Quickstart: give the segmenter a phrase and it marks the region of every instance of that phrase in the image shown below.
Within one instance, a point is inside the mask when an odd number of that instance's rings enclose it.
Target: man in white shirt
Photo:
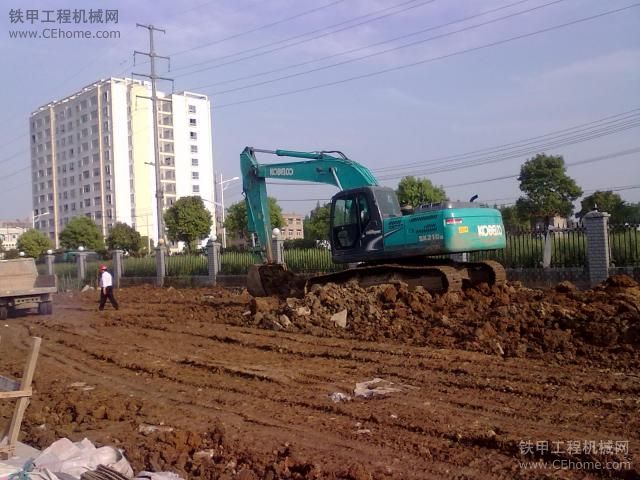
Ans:
[[[108,298],[114,308],[118,311],[119,307],[118,303],[116,300],[113,293],[113,285],[112,276],[107,270],[106,265],[101,265],[99,269],[99,284],[101,291],[99,309],[101,311],[103,310]]]

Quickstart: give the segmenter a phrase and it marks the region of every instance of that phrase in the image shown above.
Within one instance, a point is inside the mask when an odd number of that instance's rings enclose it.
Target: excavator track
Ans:
[[[328,283],[343,284],[354,281],[363,287],[396,282],[403,282],[408,284],[410,288],[421,286],[431,293],[442,293],[459,291],[465,288],[472,288],[483,283],[490,285],[503,285],[506,281],[506,274],[502,265],[494,261],[468,262],[449,262],[445,264],[439,264],[428,261],[424,264],[393,264],[365,265],[338,272],[316,276],[306,279],[287,270],[281,265],[256,265],[250,269],[248,277],[248,291],[254,296],[302,296],[311,289],[313,285],[323,285]]]
[[[474,287],[482,283],[499,286],[505,284],[506,280],[506,272],[503,266],[499,263],[491,260],[476,262],[462,262],[454,264],[463,280],[463,288],[469,288]]]
[[[382,265],[364,266],[324,275],[316,276],[307,280],[305,288],[307,292],[313,285],[331,283],[342,284],[351,281],[356,281],[363,287],[400,281],[407,283],[412,289],[420,285],[430,292],[441,293],[461,290],[463,285],[463,278],[454,266],[423,266],[388,264]]]

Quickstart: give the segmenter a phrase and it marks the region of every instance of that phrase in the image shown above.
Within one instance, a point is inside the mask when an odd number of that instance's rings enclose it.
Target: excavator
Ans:
[[[364,287],[378,284],[403,281],[413,288],[419,285],[431,292],[450,292],[480,284],[499,285],[506,281],[505,271],[501,264],[491,260],[474,262],[456,261],[451,259],[469,252],[503,249],[507,243],[500,211],[472,202],[447,202],[420,205],[404,212],[393,189],[381,186],[368,168],[348,158],[340,151],[305,152],[284,150],[269,150],[246,147],[239,156],[247,212],[247,227],[251,237],[258,240],[257,246],[265,263],[251,266],[248,273],[247,288],[252,296],[293,295],[307,290],[315,284],[357,282]],[[312,182],[333,185],[339,190],[331,199],[329,238],[333,263],[348,264],[348,268],[338,272],[303,278],[287,270],[285,266],[274,261],[269,205],[266,186],[266,179]],[[282,163],[260,164],[256,158],[256,153],[299,159]]]

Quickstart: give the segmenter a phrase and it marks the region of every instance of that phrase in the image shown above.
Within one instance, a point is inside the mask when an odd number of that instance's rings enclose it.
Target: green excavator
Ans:
[[[314,284],[341,283],[356,280],[363,286],[402,281],[413,287],[420,285],[432,292],[454,291],[484,282],[491,285],[505,283],[505,269],[496,261],[465,262],[452,260],[453,254],[502,249],[507,244],[500,211],[471,202],[448,202],[420,205],[407,212],[402,210],[394,190],[380,185],[368,168],[348,158],[338,151],[304,152],[281,150],[266,150],[248,147],[240,155],[243,188],[247,209],[248,232],[258,238],[257,247],[262,254],[265,263],[249,268],[247,290],[254,296],[289,295],[303,292]],[[340,191],[332,197],[329,236],[333,263],[347,264],[351,267],[339,272],[305,278],[292,274],[285,266],[274,262],[270,216],[265,179],[313,182],[334,185]],[[281,163],[259,164],[255,153],[265,153],[302,160]]]

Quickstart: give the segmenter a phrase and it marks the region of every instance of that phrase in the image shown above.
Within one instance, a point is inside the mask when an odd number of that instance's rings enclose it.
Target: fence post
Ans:
[[[609,246],[608,225],[609,214],[605,212],[591,211],[583,217],[585,223],[587,239],[587,256],[590,284],[592,287],[608,278],[609,274],[610,258]]]
[[[217,280],[217,276],[220,270],[220,243],[216,242],[215,237],[208,240],[207,245],[208,269],[209,279],[212,285],[216,285]]]
[[[87,254],[84,252],[78,252],[76,260],[77,262],[77,276],[79,284],[83,284],[85,280],[86,274],[86,258]]]
[[[155,249],[156,255],[155,257],[156,261],[156,286],[161,287],[164,285],[164,278],[166,274],[166,248],[162,239],[158,240],[158,245]]]
[[[120,281],[123,274],[123,251],[117,249],[112,252],[113,272],[113,285],[116,289],[120,287]]]
[[[551,264],[552,255],[553,237],[553,226],[548,226],[545,232],[544,241],[542,267],[546,269],[546,268],[550,268]]]
[[[46,253],[48,254],[45,257],[45,261],[48,275],[54,275],[54,255],[50,253]]]
[[[284,265],[284,241],[280,234],[276,234],[272,240],[272,245],[274,257],[274,263]]]

